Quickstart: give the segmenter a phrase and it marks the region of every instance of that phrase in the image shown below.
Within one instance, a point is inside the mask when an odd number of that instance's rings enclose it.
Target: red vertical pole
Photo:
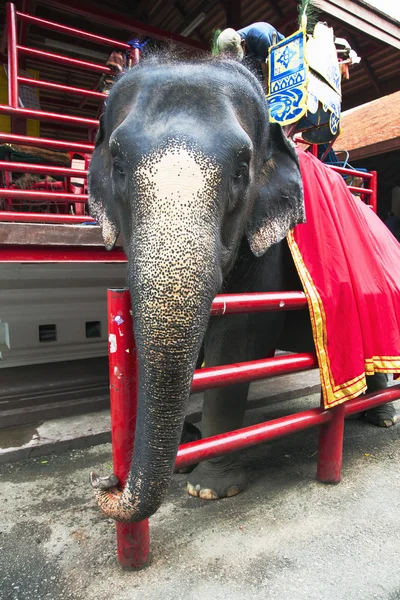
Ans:
[[[7,25],[7,37],[8,47],[7,51],[8,55],[8,105],[14,108],[18,108],[18,70],[17,47],[17,38],[16,15],[15,6],[11,3],[7,3],[6,7]]]
[[[129,471],[134,442],[137,411],[137,361],[133,330],[131,311],[130,295],[128,289],[108,289],[108,298],[109,369],[110,373],[110,396],[112,431],[113,470],[120,482],[121,487],[125,485]],[[138,569],[144,567],[149,561],[149,524],[147,519],[137,523],[116,523],[118,559],[119,564],[125,568]]]
[[[341,478],[342,456],[343,446],[345,407],[343,403],[329,410],[333,418],[327,423],[321,426],[320,425],[317,477],[320,482],[327,483],[339,483]],[[322,394],[321,396],[321,405],[323,406]]]
[[[377,171],[371,171],[372,177],[370,181],[370,188],[373,192],[370,196],[370,198],[369,203],[373,211],[377,214],[377,206],[378,202],[377,193]]]

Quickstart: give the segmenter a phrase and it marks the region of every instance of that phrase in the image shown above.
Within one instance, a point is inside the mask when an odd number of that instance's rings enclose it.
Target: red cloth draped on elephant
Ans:
[[[314,337],[321,374],[321,378],[325,407],[332,406],[357,396],[366,390],[366,376],[376,372],[395,373],[400,372],[400,245],[384,224],[367,205],[352,195],[341,176],[324,165],[309,153],[298,150],[304,187],[305,206],[307,223],[296,226],[288,236],[289,245],[308,300]]]

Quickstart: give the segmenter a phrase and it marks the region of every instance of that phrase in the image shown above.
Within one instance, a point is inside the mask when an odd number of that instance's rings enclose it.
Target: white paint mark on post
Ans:
[[[108,339],[109,343],[109,351],[111,355],[117,351],[117,344],[116,335],[114,334],[110,334]]]

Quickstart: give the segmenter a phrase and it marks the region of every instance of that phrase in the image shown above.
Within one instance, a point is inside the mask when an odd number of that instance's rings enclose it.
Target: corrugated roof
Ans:
[[[400,96],[400,91],[349,110],[342,114],[340,135],[334,145],[334,149],[339,149],[349,151],[351,160],[356,160],[394,150],[400,149],[400,120],[399,116]]]

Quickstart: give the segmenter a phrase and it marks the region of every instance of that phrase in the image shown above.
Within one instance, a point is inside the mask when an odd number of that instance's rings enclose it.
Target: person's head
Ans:
[[[227,28],[220,33],[217,40],[217,47],[220,52],[234,55],[234,57],[242,61],[244,57],[245,43],[238,32],[231,28]]]

